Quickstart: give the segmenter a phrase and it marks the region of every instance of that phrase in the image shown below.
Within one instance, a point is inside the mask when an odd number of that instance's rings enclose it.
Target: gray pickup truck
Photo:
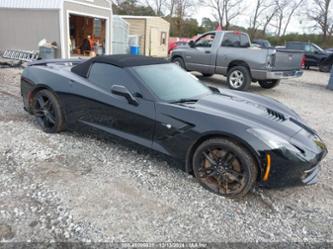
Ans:
[[[301,65],[304,54],[302,52],[288,49],[260,48],[252,47],[248,34],[240,32],[228,31],[214,32],[205,33],[196,40],[190,42],[188,47],[179,48],[174,50],[171,55],[171,60],[188,71],[197,71],[208,77],[214,74],[221,74],[227,77],[227,82],[230,88],[236,90],[246,90],[252,82],[258,82],[260,86],[267,89],[272,88],[278,85],[281,79],[284,79],[302,76]]]

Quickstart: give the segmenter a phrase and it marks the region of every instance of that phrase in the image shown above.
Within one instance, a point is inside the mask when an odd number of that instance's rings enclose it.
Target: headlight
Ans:
[[[278,136],[278,135],[266,130],[259,128],[250,128],[252,129],[248,129],[247,131],[259,139],[271,149],[273,150],[276,149],[285,149],[296,152],[296,153],[300,153],[300,150],[298,149],[287,141],[287,140]]]

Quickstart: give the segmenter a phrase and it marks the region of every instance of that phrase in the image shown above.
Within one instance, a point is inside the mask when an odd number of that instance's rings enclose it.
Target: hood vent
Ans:
[[[285,116],[282,114],[278,112],[271,109],[267,108],[267,112],[270,118],[276,121],[280,121],[282,122],[286,120]]]

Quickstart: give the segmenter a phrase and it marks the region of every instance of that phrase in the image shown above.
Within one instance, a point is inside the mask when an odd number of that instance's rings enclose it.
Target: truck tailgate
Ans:
[[[305,54],[301,51],[286,49],[277,49],[275,57],[275,62],[273,67],[273,71],[281,71],[300,70],[301,68],[301,62],[304,55]]]

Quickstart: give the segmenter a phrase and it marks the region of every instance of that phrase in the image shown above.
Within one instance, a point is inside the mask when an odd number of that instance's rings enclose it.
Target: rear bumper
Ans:
[[[265,71],[253,70],[251,71],[252,77],[253,79],[260,80],[272,80],[287,79],[300,77],[303,75],[303,71],[299,70],[283,71]]]
[[[275,71],[267,72],[267,78],[270,79],[283,79],[294,78],[301,77],[303,75],[303,71],[297,70],[293,71]]]

